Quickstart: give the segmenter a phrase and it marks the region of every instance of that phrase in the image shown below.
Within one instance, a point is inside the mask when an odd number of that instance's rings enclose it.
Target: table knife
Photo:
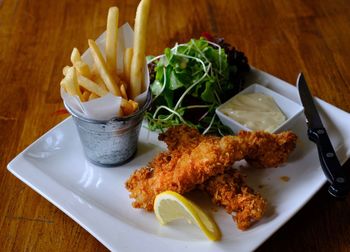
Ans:
[[[302,104],[304,108],[304,114],[305,114],[308,127],[307,133],[310,140],[316,144],[321,165],[324,173],[327,179],[330,184],[328,190],[331,195],[337,198],[344,198],[348,193],[350,188],[349,183],[349,179],[345,171],[341,166],[333,147],[326,130],[323,124],[314,102],[313,98],[302,73],[300,73],[297,80],[297,86]]]

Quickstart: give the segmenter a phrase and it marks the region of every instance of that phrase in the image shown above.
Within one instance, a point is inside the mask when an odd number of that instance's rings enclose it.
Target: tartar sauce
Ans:
[[[246,93],[237,95],[232,99],[222,106],[221,111],[225,114],[251,130],[263,130],[271,132],[284,122],[286,118],[272,97],[261,93]]]

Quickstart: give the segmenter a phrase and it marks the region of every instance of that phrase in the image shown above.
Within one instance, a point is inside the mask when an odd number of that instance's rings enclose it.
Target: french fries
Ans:
[[[93,67],[91,80],[95,82],[97,84],[102,88],[108,92],[108,90],[105,84],[102,79],[99,75],[96,69],[94,68]]]
[[[72,64],[76,64],[74,63],[81,61],[81,56],[79,50],[77,48],[73,48],[71,55],[70,61],[71,59]]]
[[[92,93],[96,94],[99,97],[103,97],[103,96],[108,94],[108,91],[107,91],[103,88],[94,82],[87,78],[83,76],[78,76],[78,82],[80,86],[84,87],[84,88]]]
[[[112,74],[116,74],[116,70],[117,68],[116,64],[117,60],[117,49],[118,31],[118,27],[119,9],[116,7],[111,7],[108,12],[107,22],[106,35],[106,61],[108,68],[108,69]]]
[[[124,115],[129,115],[133,113],[134,110],[135,112],[138,108],[138,103],[132,100],[130,100],[122,99],[121,108],[123,112]]]
[[[110,74],[107,68],[107,66],[102,54],[99,48],[95,42],[89,38],[88,42],[92,56],[93,56],[97,71],[98,71],[102,79],[111,93],[117,96],[121,96],[121,94],[119,88],[115,82],[113,77]]]
[[[126,83],[130,83],[130,75],[131,65],[133,53],[133,48],[126,48],[124,54],[124,59],[123,64],[124,70],[123,68],[124,73],[124,77],[126,81]],[[127,89],[128,87],[129,86],[124,87]]]
[[[86,90],[97,95],[97,97],[101,97],[107,94],[108,92],[108,91],[93,81],[87,78],[82,75],[78,75],[77,78],[78,84]],[[65,66],[63,70],[63,74],[66,76],[69,70],[74,67]]]
[[[91,93],[92,92],[90,92],[86,90],[82,93],[83,102],[84,102],[88,101],[89,97]]]
[[[81,60],[81,56],[80,53],[77,48],[74,48],[71,54],[71,61],[74,67],[75,67],[79,74],[80,74],[88,78],[91,76],[91,72],[89,67],[86,63]]]
[[[148,16],[150,5],[150,0],[141,0],[137,10],[135,24],[135,29],[134,48],[128,48],[124,51],[123,64],[123,73],[119,76],[117,72],[118,21],[119,15],[119,9],[116,7],[111,7],[108,12],[106,30],[105,55],[103,55],[100,48],[93,39],[88,40],[89,49],[94,62],[91,66],[82,60],[80,52],[77,48],[73,48],[70,58],[72,66],[65,66],[62,70],[64,77],[61,82],[61,86],[69,95],[76,96],[83,102],[87,102],[91,100],[105,96],[110,92],[114,95],[122,97],[121,107],[122,115],[127,116],[138,110],[138,103],[133,100],[142,90],[143,73],[145,60],[146,32]]]
[[[134,45],[130,77],[130,91],[129,93],[131,98],[133,99],[141,93],[142,87],[143,73],[145,60],[146,40],[147,26],[150,6],[151,0],[142,0],[138,6],[136,13],[135,23],[134,30]]]
[[[69,68],[71,67],[69,66],[65,66],[62,70],[63,75],[66,76],[67,73]]]
[[[120,90],[123,98],[126,99],[127,99],[128,96],[127,95],[126,89],[123,83],[120,87]]]
[[[73,67],[72,67],[67,70],[65,78],[60,82],[61,86],[63,86],[67,92],[69,94],[73,96],[78,96],[81,100],[83,99],[82,94],[79,87],[77,77],[76,69]]]
[[[88,100],[92,100],[100,97],[96,94],[95,93],[91,93],[88,98]]]

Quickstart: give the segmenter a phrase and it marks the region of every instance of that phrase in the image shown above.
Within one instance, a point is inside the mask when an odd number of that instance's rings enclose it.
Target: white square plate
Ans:
[[[249,251],[254,250],[295,214],[317,191],[326,181],[320,166],[315,145],[307,139],[305,117],[301,115],[292,130],[299,136],[296,150],[289,159],[288,163],[276,169],[244,170],[249,184],[263,195],[269,202],[269,208],[267,216],[247,231],[239,231],[229,215],[222,210],[212,213],[221,230],[223,235],[221,242],[209,242],[195,226],[182,223],[176,223],[165,226],[161,226],[157,221],[153,213],[148,213],[142,210],[132,208],[128,193],[124,185],[126,180],[134,170],[145,165],[157,153],[165,147],[162,143],[157,140],[157,134],[148,132],[144,127],[141,131],[137,155],[132,161],[120,167],[110,168],[103,168],[92,165],[85,160],[75,127],[71,117],[56,126],[36,141],[9,163],[8,168],[12,173],[64,212],[93,235],[110,250],[115,251],[236,251]],[[345,162],[349,156],[350,136],[350,118],[349,114],[321,100],[316,100],[324,122],[341,163]],[[253,69],[249,77],[249,83],[259,83],[299,103],[298,93],[295,87],[268,74],[258,70]],[[291,179],[287,182],[280,178],[286,175]]]

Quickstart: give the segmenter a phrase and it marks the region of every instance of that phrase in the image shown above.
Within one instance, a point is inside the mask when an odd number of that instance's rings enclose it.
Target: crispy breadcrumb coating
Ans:
[[[213,137],[209,137],[201,140],[196,147],[187,149],[178,149],[171,151],[163,152],[157,155],[154,160],[150,162],[148,166],[135,171],[126,183],[126,188],[131,192],[130,197],[135,198],[133,206],[137,208],[144,208],[149,211],[153,210],[153,203],[156,195],[166,190],[171,190],[182,194],[193,189],[197,185],[202,183],[212,176],[223,173],[226,168],[232,166],[236,160],[240,160],[244,157],[239,148],[241,144],[240,138],[231,138],[227,142],[225,138]]]
[[[200,188],[208,193],[214,203],[225,208],[226,212],[230,214],[234,214],[233,218],[236,222],[239,229],[244,230],[248,229],[249,227],[262,218],[266,210],[267,202],[264,198],[247,185],[238,170],[234,169],[227,169],[224,174],[221,174],[210,178],[204,183],[200,185]]]
[[[241,132],[236,136],[226,136],[222,137],[201,135],[197,130],[184,125],[170,128],[166,132],[159,135],[159,139],[165,142],[168,146],[168,150],[158,154],[148,165],[135,171],[126,182],[126,187],[130,192],[130,197],[134,198],[133,207],[138,208],[143,208],[149,211],[153,211],[153,203],[156,195],[164,191],[169,190],[182,194],[199,186],[211,195],[214,202],[225,207],[228,212],[237,212],[235,219],[240,229],[245,229],[260,218],[263,214],[266,203],[261,197],[243,183],[238,172],[232,173],[231,168],[235,161],[245,159],[249,162],[256,164],[262,167],[275,167],[286,161],[290,153],[294,150],[296,143],[296,135],[291,132],[285,132],[278,134],[272,134],[265,132]],[[233,183],[228,181],[233,177]]]

